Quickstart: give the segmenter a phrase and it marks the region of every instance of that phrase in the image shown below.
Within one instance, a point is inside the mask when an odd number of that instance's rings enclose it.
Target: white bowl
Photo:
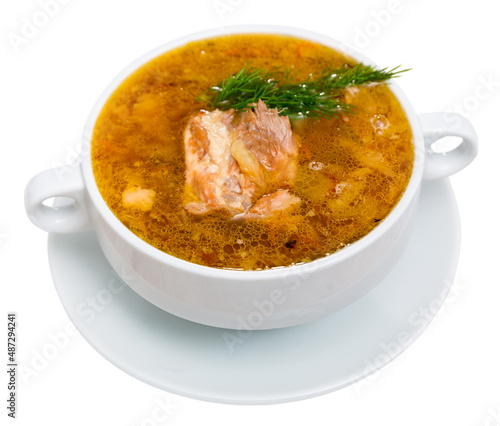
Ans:
[[[109,97],[125,78],[147,62],[163,53],[192,41],[228,34],[261,33],[292,35],[332,47],[365,64],[376,64],[344,44],[322,35],[294,28],[267,26],[245,26],[221,28],[194,34],[166,44],[137,59],[117,76],[104,92],[92,110],[84,131],[84,140],[80,157],[72,166],[48,170],[37,175],[28,183],[25,194],[26,211],[33,223],[48,232],[67,233],[93,230],[107,259],[123,280],[140,295],[155,305],[175,315],[207,325],[244,330],[280,328],[308,322],[341,309],[361,297],[379,283],[395,265],[403,251],[411,231],[412,217],[417,204],[422,179],[436,179],[455,173],[471,162],[477,153],[477,138],[471,125],[464,117],[451,113],[431,113],[417,116],[409,102],[395,83],[391,82],[391,88],[405,111],[413,131],[415,154],[413,172],[403,196],[388,216],[373,230],[363,238],[333,254],[306,264],[261,271],[240,271],[216,269],[191,263],[169,255],[149,245],[126,228],[109,209],[98,191],[92,171],[90,155],[90,140],[94,125],[101,109]],[[445,136],[460,136],[464,141],[451,152],[437,154],[431,148],[432,143]],[[48,207],[43,202],[53,197],[67,197],[75,201],[63,208]]]

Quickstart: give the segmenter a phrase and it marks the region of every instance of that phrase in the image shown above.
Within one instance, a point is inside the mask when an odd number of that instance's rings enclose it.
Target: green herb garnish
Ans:
[[[323,117],[329,118],[336,117],[346,112],[351,112],[353,107],[343,101],[343,91],[349,87],[367,84],[384,82],[408,70],[398,70],[399,66],[389,70],[385,68],[380,70],[368,65],[358,64],[352,67],[347,65],[337,69],[330,68],[325,70],[317,77],[311,76],[305,80],[299,81],[294,81],[296,76],[288,69],[284,71],[279,69],[270,70],[256,69],[249,69],[247,64],[237,73],[207,90],[198,100],[205,102],[213,108],[225,110],[233,108],[239,112],[256,106],[258,101],[262,100],[268,108],[277,108],[280,115],[286,115],[291,118],[310,117],[318,118]]]

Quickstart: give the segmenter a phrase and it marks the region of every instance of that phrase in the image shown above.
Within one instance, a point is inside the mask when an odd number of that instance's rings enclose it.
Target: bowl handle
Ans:
[[[51,169],[40,173],[32,178],[27,185],[25,191],[25,209],[30,220],[38,227],[48,232],[63,233],[73,233],[86,231],[90,229],[89,222],[89,215],[85,203],[85,186],[80,167],[76,165],[63,174],[57,173],[57,169]],[[49,206],[43,203],[55,197],[65,197],[69,200],[56,199],[54,206]]]
[[[477,154],[478,150],[478,145],[477,136],[474,129],[469,121],[461,115],[449,112],[432,112],[419,115],[423,133],[425,148],[425,163],[423,175],[423,179],[428,180],[437,179],[451,175],[459,171],[471,163]],[[457,136],[462,138],[462,142],[456,148],[444,153],[438,153],[433,150],[431,145],[438,140],[447,136]]]

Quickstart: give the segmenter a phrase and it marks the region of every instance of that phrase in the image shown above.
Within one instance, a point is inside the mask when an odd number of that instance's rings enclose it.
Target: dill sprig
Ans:
[[[358,64],[354,66],[345,66],[337,69],[333,68],[326,69],[316,77],[310,75],[308,79],[296,81],[297,74],[288,69],[284,70],[277,68],[271,70],[257,69],[249,69],[247,63],[240,71],[208,89],[198,100],[205,102],[213,108],[227,110],[232,108],[238,111],[242,111],[256,106],[258,101],[262,100],[268,108],[277,108],[281,115],[286,115],[291,118],[310,117],[318,118],[323,117],[330,118],[339,116],[343,113],[352,111],[353,106],[346,103],[343,99],[343,91],[349,87],[384,82],[399,75],[408,69],[401,70],[397,67],[390,69],[376,69],[369,65]]]

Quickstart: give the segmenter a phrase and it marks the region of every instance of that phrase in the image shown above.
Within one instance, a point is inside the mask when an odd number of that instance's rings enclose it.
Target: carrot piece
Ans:
[[[240,49],[238,48],[234,48],[225,52],[225,55],[228,56],[240,56]]]
[[[297,55],[298,58],[302,58],[304,56],[311,56],[306,54],[316,49],[316,45],[312,43],[304,41],[303,42],[299,42],[296,49]]]
[[[299,146],[304,152],[304,154],[307,159],[311,159],[312,158],[312,154],[310,150],[306,145],[303,144]]]

